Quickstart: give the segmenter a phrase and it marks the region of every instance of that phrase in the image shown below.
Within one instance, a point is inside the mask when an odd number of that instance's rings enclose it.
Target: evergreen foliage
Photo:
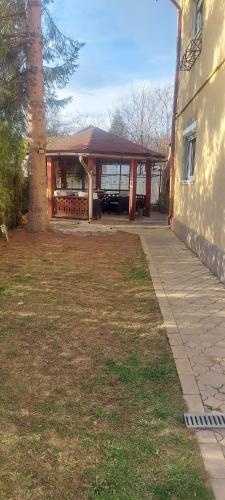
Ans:
[[[25,127],[26,119],[26,49],[28,41],[26,35],[26,18],[24,14],[24,18],[17,18],[13,16],[11,20],[0,19],[0,102],[0,116],[10,121],[12,118]],[[48,4],[52,3],[51,0],[44,0],[42,7],[42,27],[45,92],[46,106],[54,106],[59,108],[65,106],[70,100],[70,98],[58,100],[56,92],[57,88],[64,88],[78,67],[78,63],[79,51],[84,44],[74,40],[66,36],[59,30],[50,14],[48,8]],[[17,13],[26,12],[26,0],[0,0],[0,16],[14,15]],[[6,35],[13,32],[16,36],[11,38]]]
[[[26,145],[19,133],[12,129],[10,125],[0,121],[0,222],[6,222],[10,225],[17,225],[21,216],[21,196],[23,184],[22,164],[26,153]]]
[[[15,223],[18,218],[18,206],[21,195],[22,181],[22,169],[21,165],[25,154],[23,137],[26,137],[27,119],[27,81],[26,54],[27,48],[26,19],[26,8],[27,0],[0,0],[0,219]],[[57,96],[57,88],[65,87],[72,75],[77,70],[79,51],[83,44],[62,34],[55,24],[48,9],[49,4],[53,3],[52,0],[42,0],[42,24],[45,94],[46,108],[60,109],[69,102],[70,98],[59,100]],[[15,207],[14,216],[12,216],[13,203]],[[14,34],[15,36],[8,36]]]
[[[118,109],[117,107],[112,116],[110,128],[110,132],[120,137],[124,138],[128,138],[128,133],[127,126],[124,120],[121,112],[119,108]]]

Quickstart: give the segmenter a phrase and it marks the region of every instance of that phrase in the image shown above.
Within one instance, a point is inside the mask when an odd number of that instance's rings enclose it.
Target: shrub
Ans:
[[[4,122],[0,122],[0,223],[4,222],[10,226],[16,226],[20,221],[21,216],[22,200],[23,178],[22,164],[25,158],[26,151],[25,142],[19,133]]]

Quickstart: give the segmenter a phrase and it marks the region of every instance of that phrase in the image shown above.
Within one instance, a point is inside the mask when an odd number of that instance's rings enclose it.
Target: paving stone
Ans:
[[[207,390],[201,390],[201,396],[204,403],[205,404],[207,400],[211,395]],[[216,390],[215,393],[216,394],[217,394]]]
[[[163,317],[163,318],[165,322],[174,323],[174,317],[170,310],[171,309],[169,309],[162,307],[161,306],[161,310]]]
[[[215,436],[217,440],[217,443],[218,441],[221,445],[225,446],[225,437],[222,432],[223,432],[221,428],[220,432],[218,431],[219,432],[215,432]]]
[[[198,380],[200,376],[205,374],[208,371],[206,367],[202,366],[195,365],[195,367],[198,372],[197,376],[196,377]]]
[[[212,386],[212,387],[220,389],[219,388],[224,385],[223,384],[225,385],[225,375],[221,374],[217,374],[212,372],[208,372],[205,374],[200,376],[199,381],[201,383],[205,385],[207,384]]]
[[[175,362],[178,374],[181,375],[193,375],[193,371],[189,361],[187,358],[181,359],[176,359],[175,357]]]
[[[216,500],[225,500],[225,480],[223,479],[215,479],[217,480],[212,479],[211,482],[211,483],[215,497]]]
[[[205,400],[204,401],[204,405],[210,408],[217,409],[219,409],[221,406],[221,404],[219,400],[214,397],[210,396]]]
[[[196,431],[196,436],[199,443],[204,444],[216,444],[217,442],[216,436],[215,435],[213,431],[206,430]]]
[[[195,374],[197,380],[198,378],[201,374],[205,372],[205,370],[200,370],[200,367],[199,367],[195,365],[194,366],[192,365],[194,376]]]
[[[171,346],[183,346],[183,343],[180,335],[178,334],[168,334],[168,338]]]
[[[192,335],[197,336],[201,334],[202,332],[202,326],[200,325],[197,327],[193,328],[192,323],[191,325],[191,321],[187,327],[181,327],[179,324],[179,330],[180,328],[181,335],[192,336]]]
[[[208,356],[212,356],[222,360],[225,359],[225,351],[224,347],[223,349],[219,347],[215,346],[216,347],[211,347],[207,349],[206,349],[205,353],[206,352]]]
[[[208,357],[203,353],[202,353],[199,355],[195,356],[195,355],[194,351],[192,355],[193,360],[195,360],[196,364],[198,364],[206,368],[210,374],[210,368],[215,364],[214,361],[210,360],[212,359]]]
[[[223,369],[220,364],[216,364],[212,366],[211,369],[213,371],[217,373],[222,373],[223,375],[223,372],[224,374]]]
[[[225,336],[225,323],[224,326],[221,326],[216,328],[216,332],[217,334],[221,333],[221,335]]]
[[[218,394],[218,390],[214,388],[209,385],[205,385],[205,389],[204,393],[207,392],[209,396],[214,396]]]
[[[219,340],[221,341],[217,342],[216,346],[218,347],[225,348],[225,340],[223,341]],[[225,309],[225,304],[224,307]]]
[[[200,396],[200,395],[195,394],[197,395],[190,394],[192,395],[186,394],[184,394],[184,398],[186,402],[188,409],[189,412],[204,412],[204,410],[201,397]]]
[[[168,332],[169,330],[171,333],[171,329],[173,329],[174,330],[175,328],[177,333],[177,326],[174,320],[173,321],[169,320],[164,320],[164,325]]]
[[[163,297],[159,298],[158,299],[159,305],[160,303],[160,307],[165,307],[163,308],[169,309],[170,313],[171,312],[171,308],[170,307],[169,302],[165,295]]]
[[[217,444],[201,444],[200,442],[200,447],[206,469],[211,479],[225,479],[225,461],[223,453],[220,446]]]
[[[168,336],[171,335],[175,335],[179,334],[179,331],[175,322],[171,322],[173,323],[167,325],[167,332]]]
[[[194,375],[181,375],[179,376],[182,388],[183,394],[186,395],[199,395],[199,390]]]
[[[171,347],[173,354],[174,358],[177,359],[187,359],[187,356],[185,348],[183,345],[172,345]]]
[[[186,346],[195,353],[197,348],[199,353],[199,351],[201,352],[202,343],[201,340],[196,338],[196,336],[189,336],[181,334],[181,337],[184,344]]]
[[[216,394],[216,398],[220,401],[224,401],[225,403],[225,394],[218,392]]]

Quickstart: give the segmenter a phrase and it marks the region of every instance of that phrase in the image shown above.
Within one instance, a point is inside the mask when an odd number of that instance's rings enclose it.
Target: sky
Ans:
[[[176,10],[169,0],[55,0],[51,10],[57,25],[64,33],[81,42],[85,42],[85,46],[81,49],[79,59],[79,67],[66,89],[60,92],[60,96],[73,96],[73,102],[66,111],[70,115],[78,113],[93,116],[106,116],[115,108],[118,101],[134,86],[141,86],[146,83],[153,85],[162,85],[173,80],[175,68],[176,34]]]

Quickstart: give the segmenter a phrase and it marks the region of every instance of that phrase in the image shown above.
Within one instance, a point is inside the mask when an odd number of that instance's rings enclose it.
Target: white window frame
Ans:
[[[203,4],[204,0],[197,0],[196,3],[195,17],[194,28],[194,35],[197,36],[197,34],[201,32],[203,28],[203,8],[204,8]]]
[[[192,183],[194,182],[195,177],[196,155],[196,148],[197,126],[197,121],[195,121],[185,128],[183,135],[183,145],[184,149],[183,162],[183,178],[181,182],[185,184]],[[193,144],[195,141],[195,147],[193,151]]]

